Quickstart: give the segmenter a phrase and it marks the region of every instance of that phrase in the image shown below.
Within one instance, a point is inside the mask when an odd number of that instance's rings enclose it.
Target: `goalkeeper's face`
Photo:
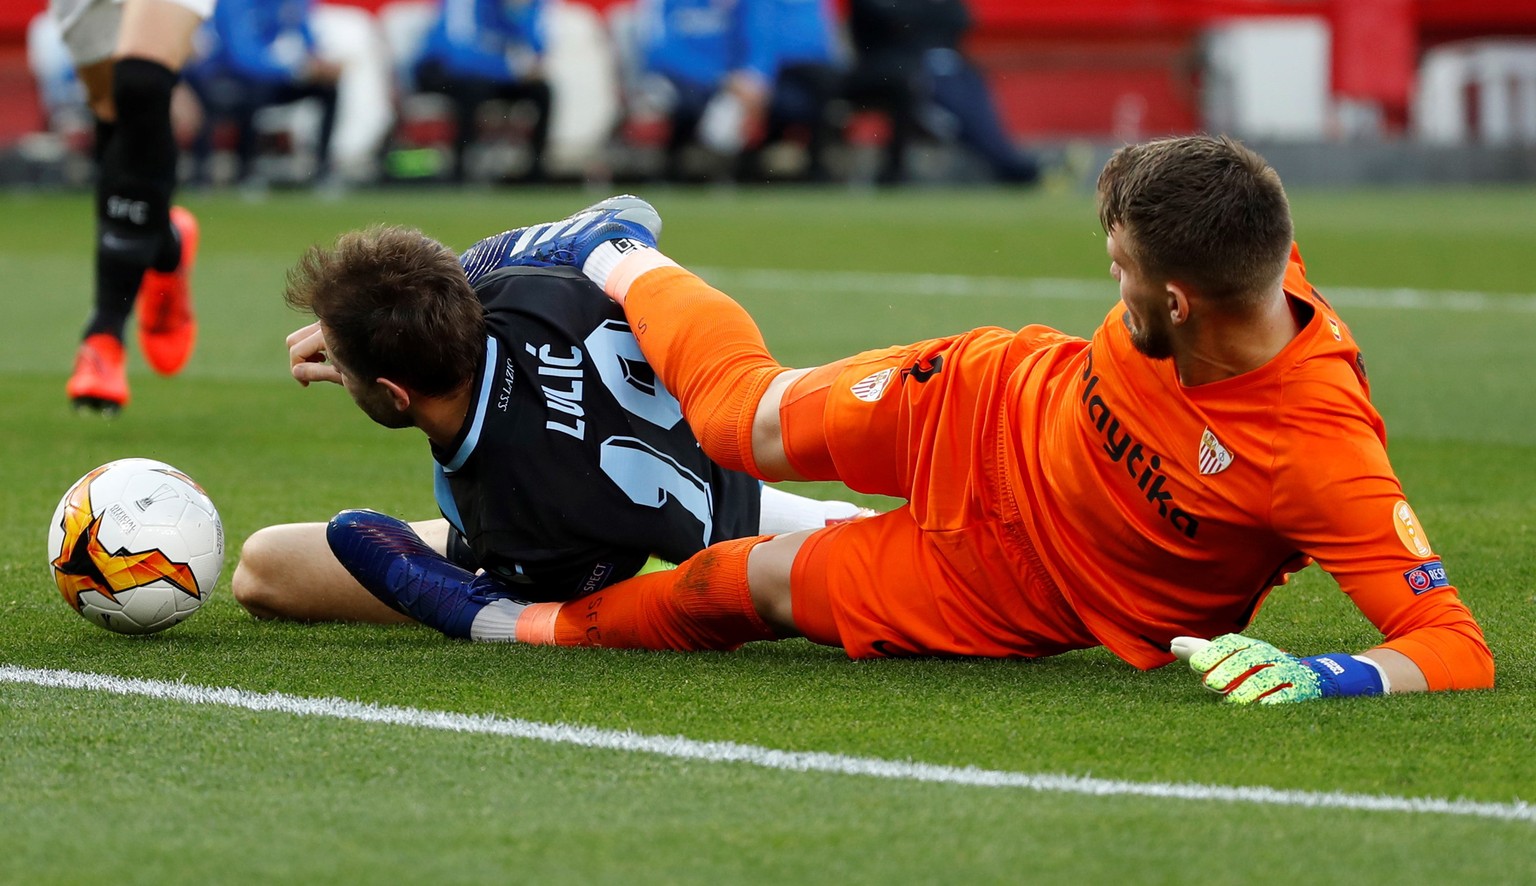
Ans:
[[[1107,236],[1106,248],[1111,260],[1110,272],[1119,285],[1120,298],[1126,309],[1124,317],[1133,346],[1143,355],[1155,360],[1169,359],[1173,356],[1173,323],[1168,311],[1169,303],[1167,287],[1158,285],[1148,280],[1126,253],[1123,244],[1117,242],[1118,229]]]

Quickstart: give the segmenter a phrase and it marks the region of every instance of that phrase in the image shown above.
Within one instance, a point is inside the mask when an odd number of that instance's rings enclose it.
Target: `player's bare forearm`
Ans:
[[[1428,691],[1429,685],[1424,673],[1412,659],[1400,652],[1384,647],[1376,647],[1360,654],[1364,657],[1368,658],[1381,668],[1389,681],[1392,693],[1415,692]]]

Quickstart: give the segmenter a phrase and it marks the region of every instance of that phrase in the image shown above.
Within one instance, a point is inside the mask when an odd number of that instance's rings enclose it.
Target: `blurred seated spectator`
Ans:
[[[193,147],[197,179],[206,181],[214,134],[220,123],[233,122],[236,132],[237,178],[242,182],[251,182],[258,149],[257,114],[265,108],[314,98],[321,106],[315,173],[317,180],[328,176],[331,138],[335,123],[340,66],[319,56],[310,20],[315,0],[221,0],[199,38],[205,42],[198,59],[185,69],[185,78],[203,105],[205,118]]]
[[[684,152],[695,140],[719,156],[735,157],[760,125],[768,102],[776,65],[773,14],[777,0],[641,0],[636,28],[648,88],[657,104],[668,109],[670,129],[665,148],[667,179],[685,179]]]
[[[341,72],[337,84],[337,104],[334,134],[330,141],[330,167],[335,183],[363,183],[378,179],[384,146],[397,121],[393,60],[383,34],[379,16],[367,8],[323,0],[314,9],[310,21],[318,46],[318,55],[339,65]],[[295,133],[301,140],[318,126],[318,114],[302,113],[302,105],[294,107],[288,124],[295,129],[303,125],[305,131]]]
[[[442,0],[438,17],[428,33],[414,75],[416,89],[444,94],[453,105],[455,125],[452,177],[455,182],[465,181],[467,149],[478,140],[480,107],[490,102],[529,103],[534,114],[529,135],[530,164],[520,180],[539,181],[545,178],[545,156],[549,138],[552,95],[545,71],[544,0]]]
[[[792,128],[801,127],[805,130],[806,166],[802,177],[811,181],[827,181],[831,177],[826,164],[826,149],[835,136],[836,124],[828,115],[843,92],[847,67],[838,25],[828,0],[768,0],[774,32],[775,74],[765,116],[762,137],[742,155],[738,178],[761,177],[762,149],[784,140]]]
[[[893,128],[878,177],[883,184],[905,180],[906,153],[920,124],[939,137],[950,136],[985,159],[996,180],[1013,183],[1032,183],[1040,177],[1037,160],[1014,145],[1001,122],[984,77],[961,51],[960,42],[973,23],[963,0],[849,0],[848,28],[858,58],[848,84],[849,99],[887,111]]]
[[[27,54],[29,68],[37,84],[40,103],[49,130],[71,138],[81,133],[88,140],[94,122],[86,100],[85,91],[76,74],[71,57],[54,18],[45,12],[39,12],[30,20],[27,32]]]

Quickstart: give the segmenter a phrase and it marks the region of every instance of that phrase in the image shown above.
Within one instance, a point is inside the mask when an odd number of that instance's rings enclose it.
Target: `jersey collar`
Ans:
[[[479,370],[478,396],[472,401],[470,410],[459,433],[457,445],[445,460],[445,452],[434,447],[432,453],[445,472],[451,473],[460,469],[476,448],[482,431],[491,390],[496,374],[493,370],[498,364],[498,346],[495,339],[488,336],[486,342],[486,356]]]

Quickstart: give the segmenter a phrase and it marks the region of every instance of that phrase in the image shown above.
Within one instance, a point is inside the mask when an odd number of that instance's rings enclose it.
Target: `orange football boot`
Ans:
[[[97,333],[87,337],[79,346],[72,375],[66,386],[66,393],[77,409],[87,409],[107,415],[114,415],[129,402],[129,392],[126,374],[124,347],[119,340],[106,333]]]
[[[167,376],[175,375],[184,367],[192,352],[195,343],[197,327],[192,308],[189,280],[199,244],[199,226],[191,212],[181,206],[172,206],[169,218],[179,233],[181,245],[181,262],[173,272],[158,272],[151,268],[145,271],[136,302],[139,320],[139,340],[145,359],[157,373]]]

